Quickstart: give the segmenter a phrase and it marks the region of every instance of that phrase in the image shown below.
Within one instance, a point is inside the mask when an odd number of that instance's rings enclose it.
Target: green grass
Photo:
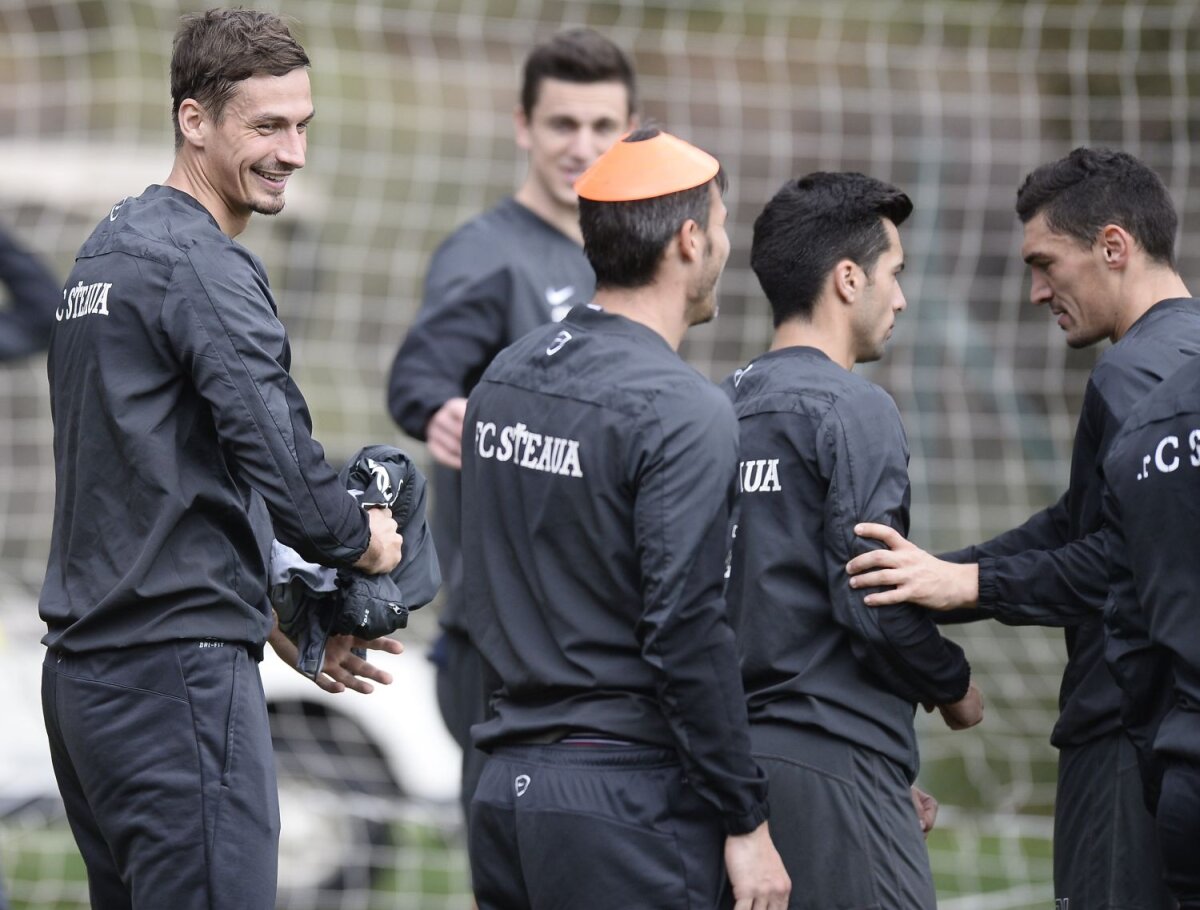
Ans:
[[[956,897],[985,894],[1032,886],[1040,895],[1028,903],[1009,905],[1009,910],[1043,909],[1052,904],[1052,842],[1047,836],[981,834],[974,823],[955,827],[938,825],[927,840],[939,901]]]
[[[928,842],[939,900],[1044,885],[1044,895],[1026,904],[1011,904],[1008,910],[1040,909],[1051,904],[1051,845],[1048,838],[1019,833],[1007,834],[980,833],[979,828],[988,824],[987,818],[956,814],[954,827],[943,822],[931,833]],[[394,860],[377,873],[370,910],[389,910],[409,906],[425,909],[467,907],[467,863],[458,835],[432,825],[398,821],[392,830]],[[86,874],[65,822],[17,826],[0,824],[0,854],[13,910],[86,910]],[[330,908],[337,907],[337,901],[328,901]]]
[[[36,827],[11,828],[0,825],[0,855],[3,859],[2,870],[12,910],[79,910],[88,906],[85,868],[66,822]]]
[[[420,824],[399,823],[392,827],[392,842],[400,857],[416,858],[417,862],[399,862],[381,869],[375,881],[375,890],[390,909],[395,903],[387,903],[394,894],[409,894],[443,898],[469,895],[469,884],[465,852],[455,835],[438,828]]]
[[[386,855],[394,860],[378,870],[373,889],[371,910],[390,910],[410,906],[431,910],[438,906],[467,908],[469,891],[466,857],[455,834],[434,826],[399,821],[392,828],[392,850]],[[88,906],[85,868],[65,820],[17,826],[0,822],[0,864],[10,900],[11,910],[85,910]],[[335,898],[322,902],[332,910],[339,904]]]

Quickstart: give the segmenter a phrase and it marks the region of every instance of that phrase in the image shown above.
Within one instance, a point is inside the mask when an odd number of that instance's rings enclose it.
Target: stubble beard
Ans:
[[[708,323],[715,319],[719,308],[715,296],[715,282],[705,293],[689,300],[685,312],[685,321],[689,327]]]
[[[277,215],[284,209],[286,202],[285,197],[281,194],[277,196],[270,197],[266,200],[255,200],[250,203],[249,207],[252,212],[264,215]]]

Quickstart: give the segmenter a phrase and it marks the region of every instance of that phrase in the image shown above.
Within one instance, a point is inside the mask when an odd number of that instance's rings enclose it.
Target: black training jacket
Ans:
[[[40,605],[50,648],[85,651],[185,638],[209,638],[261,644],[272,626],[266,594],[268,549],[273,535],[311,561],[348,568],[364,553],[369,540],[368,522],[313,439],[307,406],[288,372],[291,355],[261,261],[224,234],[200,202],[172,188],[154,186],[114,206],[79,251],[52,333],[48,366],[54,429],[56,488],[51,549]]]
[[[9,302],[7,307],[0,307],[0,361],[26,356],[46,347],[54,321],[54,310],[62,298],[62,289],[58,281],[36,257],[17,243],[7,232],[0,230],[0,283],[7,287]]]
[[[571,307],[592,300],[595,277],[580,245],[510,197],[452,233],[433,255],[425,281],[421,310],[394,358],[388,388],[388,408],[394,420],[409,436],[424,441],[430,417],[450,398],[467,397],[496,353],[537,327],[562,318]],[[460,502],[459,471],[434,464],[432,475],[434,491],[434,535],[445,578],[445,603],[440,618],[442,626],[464,631],[461,615]]]
[[[1060,715],[1050,740],[1058,747],[1080,745],[1120,729],[1120,692],[1104,660],[1103,608],[1109,594],[1108,535],[1102,516],[1101,464],[1117,431],[1149,391],[1200,350],[1200,302],[1190,298],[1160,301],[1135,322],[1123,337],[1100,357],[1089,378],[1074,441],[1068,491],[1055,504],[1031,517],[1026,523],[987,542],[945,555],[954,561],[979,563],[979,618],[993,617],[1007,624],[1065,626],[1068,660],[1060,691]]]
[[[766,817],[764,777],[750,756],[747,718],[735,647],[722,594],[729,517],[735,490],[737,427],[729,403],[717,387],[684,363],[658,334],[638,323],[585,306],[574,309],[563,323],[535,331],[498,355],[469,399],[463,471],[465,607],[472,638],[496,676],[489,719],[472,730],[481,749],[582,730],[677,750],[692,787],[715,807],[731,834],[751,831]]]
[[[971,671],[960,647],[943,639],[928,612],[912,605],[868,608],[862,599],[871,589],[851,589],[845,567],[851,557],[881,545],[854,535],[855,523],[870,521],[888,525],[908,536],[910,494],[907,441],[895,403],[884,390],[838,365],[814,347],[791,347],[763,354],[724,382],[740,424],[740,494],[727,596],[738,641],[751,722],[817,727],[854,744],[881,752],[916,776],[918,757],[913,721],[915,702],[948,705],[965,697]]]
[[[1145,397],[1113,443],[1103,465],[1106,483],[1105,512],[1114,530],[1111,550],[1114,584],[1105,619],[1109,628],[1108,659],[1124,693],[1123,717],[1145,761],[1148,752],[1200,763],[1200,555],[1197,551],[1197,530],[1200,526],[1200,357],[1190,360]]]

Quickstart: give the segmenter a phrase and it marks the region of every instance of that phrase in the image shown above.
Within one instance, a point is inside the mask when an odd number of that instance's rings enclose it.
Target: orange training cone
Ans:
[[[649,199],[701,186],[717,175],[720,165],[715,157],[668,133],[660,132],[651,138],[635,141],[624,138],[616,143],[576,180],[574,187],[579,197],[596,202],[613,202]]]

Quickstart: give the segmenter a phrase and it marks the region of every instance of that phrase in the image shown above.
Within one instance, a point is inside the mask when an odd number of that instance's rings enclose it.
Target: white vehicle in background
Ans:
[[[0,715],[3,725],[0,735],[0,818],[57,803],[61,806],[51,762],[41,707],[41,687],[42,665],[45,649],[39,642],[46,626],[38,619],[36,604],[26,596],[18,601],[10,595],[9,586],[0,584],[0,665],[3,669],[3,678],[0,682]]]
[[[421,646],[410,642],[401,656],[372,650],[368,660],[393,674],[393,682],[366,695],[351,691],[329,694],[279,660],[269,646],[261,670],[268,703],[278,773],[281,822],[278,907],[307,906],[305,899],[315,891],[367,889],[376,869],[396,865],[383,851],[391,850],[391,827],[399,819],[416,817],[444,826],[447,819],[457,818],[462,753],[445,728],[437,706],[434,669]]]
[[[436,704],[434,671],[421,644],[409,641],[402,655],[372,652],[371,661],[392,673],[395,682],[366,695],[348,691],[333,696],[282,663],[269,647],[261,668],[277,762],[282,830],[280,842],[279,907],[312,907],[315,895],[348,889],[368,889],[377,870],[395,865],[390,834],[397,820],[425,820],[442,828],[457,824],[461,752],[445,729]],[[63,816],[50,759],[40,703],[41,664],[45,651],[39,640],[45,630],[27,593],[16,599],[10,586],[0,584],[0,665],[4,670],[0,691],[0,819],[33,810],[42,818]]]

